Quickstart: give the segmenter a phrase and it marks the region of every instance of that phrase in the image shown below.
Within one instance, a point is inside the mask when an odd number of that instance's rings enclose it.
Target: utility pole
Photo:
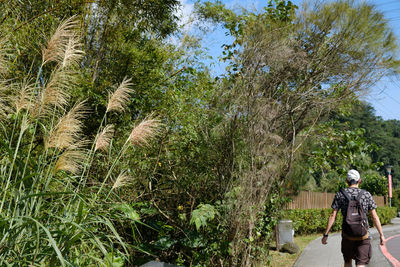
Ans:
[[[393,166],[392,165],[388,165],[387,164],[386,169],[388,176],[388,193],[389,203],[389,207],[391,207],[392,190],[392,180],[391,171]]]

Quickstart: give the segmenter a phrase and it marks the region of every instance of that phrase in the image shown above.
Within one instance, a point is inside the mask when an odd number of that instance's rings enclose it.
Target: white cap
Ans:
[[[360,175],[358,171],[353,169],[349,171],[348,170],[347,177],[347,181],[349,181],[349,182],[353,180],[357,182],[359,181],[360,177]]]

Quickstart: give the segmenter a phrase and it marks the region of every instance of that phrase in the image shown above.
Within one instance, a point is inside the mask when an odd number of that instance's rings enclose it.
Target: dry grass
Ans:
[[[129,184],[132,183],[132,177],[127,174],[126,171],[122,171],[118,176],[112,188],[113,189],[115,189]]]
[[[66,115],[62,117],[56,125],[51,129],[49,134],[46,140],[46,148],[52,147],[62,149],[72,149],[77,147],[77,144],[80,144],[81,140],[82,125],[82,119],[87,115],[87,110],[85,106],[85,102],[80,102],[73,107]]]
[[[133,89],[131,89],[132,83],[131,84],[131,79],[127,79],[126,76],[124,79],[115,91],[114,93],[110,93],[109,96],[107,108],[106,112],[115,111],[119,112],[123,112],[130,97],[130,94],[133,93]]]
[[[300,251],[296,254],[291,254],[279,252],[274,249],[269,251],[270,255],[270,266],[283,267],[292,267],[306,246],[312,241],[321,236],[320,234],[311,234],[313,235],[299,236],[294,238],[294,242],[300,247]]]
[[[66,68],[70,66],[77,66],[79,63],[84,53],[81,49],[80,51],[81,45],[80,40],[75,37],[73,37],[68,40],[68,42],[65,47],[63,59],[61,64],[62,68]]]
[[[34,90],[34,85],[29,83],[31,82],[29,81],[24,81],[18,88],[15,96],[12,102],[14,106],[15,110],[16,113],[20,113],[23,110],[29,110],[34,103],[34,94],[33,96]]]
[[[149,117],[145,119],[141,122],[135,127],[133,129],[127,141],[133,145],[138,145],[140,146],[147,145],[150,140],[154,137],[158,135],[160,128],[162,124],[161,123],[158,119],[154,119],[149,116]]]
[[[49,62],[54,61],[63,62],[65,58],[66,54],[66,48],[70,47],[74,47],[74,44],[70,44],[70,40],[76,40],[76,31],[80,22],[74,18],[76,17],[72,17],[62,23],[57,29],[48,42],[46,47],[42,51],[42,59],[43,65]],[[69,55],[67,58],[71,58]]]
[[[112,138],[114,134],[114,125],[110,125],[112,124],[108,125],[103,129],[101,133],[99,133],[96,139],[95,151],[99,150],[106,151],[107,151],[108,148],[110,144]]]
[[[0,74],[2,74],[6,72],[7,70],[7,63],[6,58],[7,52],[3,47],[3,40],[0,40]]]
[[[57,70],[52,76],[50,80],[47,84],[42,93],[42,97],[41,101],[44,107],[49,106],[54,106],[62,108],[68,103],[68,95],[64,89],[68,88],[70,84],[71,79],[67,72],[61,70]]]
[[[54,170],[54,172],[60,171],[61,170],[69,172],[73,174],[78,174],[80,170],[83,166],[82,167],[82,163],[85,159],[86,155],[85,151],[77,149],[73,150],[66,150],[59,158],[56,163]]]
[[[9,90],[8,86],[4,83],[0,82],[0,119],[5,119],[7,115],[11,110],[9,104],[10,103],[9,98]]]

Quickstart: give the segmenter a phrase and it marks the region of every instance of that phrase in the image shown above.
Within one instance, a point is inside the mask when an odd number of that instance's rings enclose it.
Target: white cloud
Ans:
[[[231,9],[238,10],[239,10],[242,8],[244,8],[251,11],[257,11],[257,7],[258,9],[260,4],[259,1],[249,0],[232,0],[230,1],[225,1],[226,6]]]
[[[188,0],[180,0],[181,6],[178,10],[176,15],[177,15],[180,20],[180,21],[179,25],[182,27],[184,32],[186,32],[190,31],[192,22],[192,15],[194,8],[194,3],[192,3]]]

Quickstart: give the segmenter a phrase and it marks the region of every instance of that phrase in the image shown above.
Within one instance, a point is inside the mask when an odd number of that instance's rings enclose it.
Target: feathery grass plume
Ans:
[[[69,39],[64,49],[64,54],[61,66],[63,67],[61,68],[66,68],[70,66],[78,66],[80,60],[83,56],[84,52],[80,50],[81,46],[80,40],[75,36]]]
[[[85,116],[87,114],[87,110],[85,106],[85,101],[76,104],[66,115],[64,115],[50,132],[46,140],[45,146],[48,148],[52,147],[62,149],[68,149],[75,148],[77,143],[81,140],[81,135],[83,123],[82,120]]]
[[[143,146],[148,144],[148,142],[158,134],[160,130],[161,124],[160,120],[156,119],[153,119],[150,115],[141,122],[135,127],[133,129],[127,141],[131,143],[132,145],[136,145]]]
[[[24,80],[18,88],[13,100],[13,104],[15,109],[15,111],[17,114],[21,112],[21,110],[28,110],[33,106],[35,101],[34,90],[34,84],[30,84],[29,82],[31,81],[28,80]]]
[[[51,79],[46,85],[42,92],[41,104],[45,107],[49,105],[52,105],[63,109],[68,102],[68,94],[66,93],[67,89],[75,84],[76,77],[72,71],[65,70],[61,69],[57,69],[52,75]]]
[[[57,161],[54,169],[54,173],[61,170],[69,172],[73,174],[78,174],[81,168],[83,167],[81,163],[85,161],[86,154],[84,150],[78,149],[73,149],[71,150],[67,150],[59,157]]]
[[[126,173],[126,171],[122,171],[118,176],[112,188],[112,190],[129,184],[132,182],[133,178]]]
[[[42,49],[42,63],[43,65],[49,62],[53,61],[57,61],[62,62],[65,56],[65,50],[68,46],[70,39],[76,38],[76,31],[79,25],[79,21],[75,19],[75,15],[62,23],[56,30],[48,42],[46,48]]]
[[[0,80],[0,119],[2,119],[6,118],[8,113],[12,112],[12,110],[10,106],[10,97],[10,86],[5,82],[1,82]]]
[[[125,109],[127,102],[129,99],[130,93],[134,92],[132,91],[134,90],[129,87],[132,86],[131,79],[128,79],[125,77],[122,82],[119,86],[115,91],[114,93],[109,93],[108,103],[106,112],[115,111],[119,112],[123,112]]]
[[[99,150],[106,151],[108,150],[109,145],[114,133],[114,125],[110,124],[103,129],[101,133],[99,133],[96,139],[95,151]]]
[[[0,40],[0,74],[2,74],[6,72],[7,70],[7,64],[6,57],[7,53],[5,49],[3,47],[3,40]]]

